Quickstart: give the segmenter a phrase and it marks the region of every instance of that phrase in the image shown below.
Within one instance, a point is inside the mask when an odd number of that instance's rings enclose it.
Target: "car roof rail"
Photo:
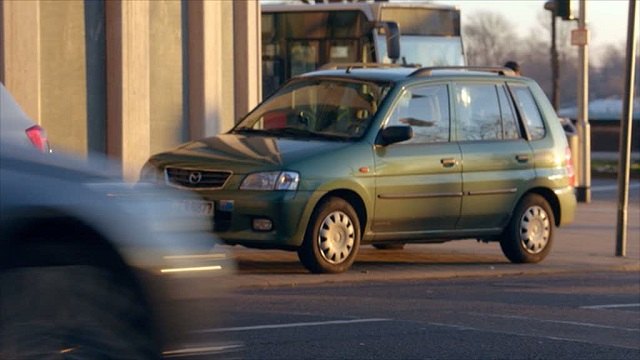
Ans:
[[[401,64],[381,63],[357,63],[328,63],[320,67],[319,70],[336,70],[345,69],[346,73],[350,73],[352,69],[356,69],[375,68],[394,68],[413,67],[417,67],[415,66],[405,65]]]
[[[411,73],[408,77],[427,76],[431,76],[434,70],[450,70],[471,71],[475,71],[490,72],[495,73],[502,76],[515,76],[516,74],[512,69],[501,67],[472,66],[436,66],[432,67],[423,67]]]

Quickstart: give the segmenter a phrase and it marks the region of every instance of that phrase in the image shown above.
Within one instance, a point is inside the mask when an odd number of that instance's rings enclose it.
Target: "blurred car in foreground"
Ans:
[[[220,352],[230,347],[200,343],[195,349],[189,337],[195,326],[213,325],[215,306],[203,307],[207,310],[197,314],[198,325],[184,315],[195,311],[192,304],[210,300],[223,293],[225,280],[233,269],[233,264],[221,250],[214,248],[215,238],[210,234],[211,220],[186,213],[184,206],[185,197],[151,187],[128,185],[95,173],[73,159],[54,154],[25,153],[22,147],[4,143],[0,161],[0,359],[72,358],[77,359],[156,359],[162,356]]]
[[[46,133],[42,127],[34,123],[24,112],[18,105],[6,88],[0,82],[0,144],[2,144],[10,142],[19,146],[34,148],[41,152],[46,153],[51,151]]]

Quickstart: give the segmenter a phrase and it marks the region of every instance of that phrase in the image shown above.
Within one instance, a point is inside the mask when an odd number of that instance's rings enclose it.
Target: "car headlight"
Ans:
[[[264,172],[249,174],[242,182],[239,189],[246,190],[284,190],[293,191],[297,190],[299,179],[299,175],[297,172],[285,171],[276,171],[272,172]]]

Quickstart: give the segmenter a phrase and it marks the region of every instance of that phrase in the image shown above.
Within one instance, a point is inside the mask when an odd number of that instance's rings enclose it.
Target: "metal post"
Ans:
[[[579,179],[579,183],[576,189],[578,201],[587,203],[591,203],[591,162],[590,139],[590,126],[588,116],[588,40],[579,45],[579,63],[581,67],[579,72],[577,104],[578,106],[578,134],[580,142],[580,158]],[[588,31],[586,27],[586,0],[580,0],[579,19],[579,23],[578,30],[582,32],[587,40],[588,38]]]
[[[557,37],[557,19],[555,7],[551,12],[551,21],[552,35],[551,54],[552,88],[552,105],[557,112],[559,108],[559,62],[556,37]]]
[[[626,65],[625,94],[624,100],[623,115],[621,120],[620,139],[619,148],[620,154],[618,176],[618,204],[617,223],[616,246],[616,256],[626,256],[627,230],[630,165],[631,139],[633,108],[634,89],[635,69],[636,45],[637,32],[635,23],[636,13],[636,0],[629,0],[627,32]]]
[[[557,1],[547,1],[544,5],[544,9],[550,11],[551,15],[551,46],[550,50],[551,62],[552,101],[552,103],[554,110],[558,111],[559,107],[559,63],[557,47],[557,15],[558,17]],[[576,160],[577,156],[575,156]]]

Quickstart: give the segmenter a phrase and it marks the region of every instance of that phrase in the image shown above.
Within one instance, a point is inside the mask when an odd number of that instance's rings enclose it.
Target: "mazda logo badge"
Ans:
[[[191,172],[189,175],[189,183],[194,185],[198,184],[202,180],[202,176],[201,172],[200,172],[194,171],[196,172]]]

